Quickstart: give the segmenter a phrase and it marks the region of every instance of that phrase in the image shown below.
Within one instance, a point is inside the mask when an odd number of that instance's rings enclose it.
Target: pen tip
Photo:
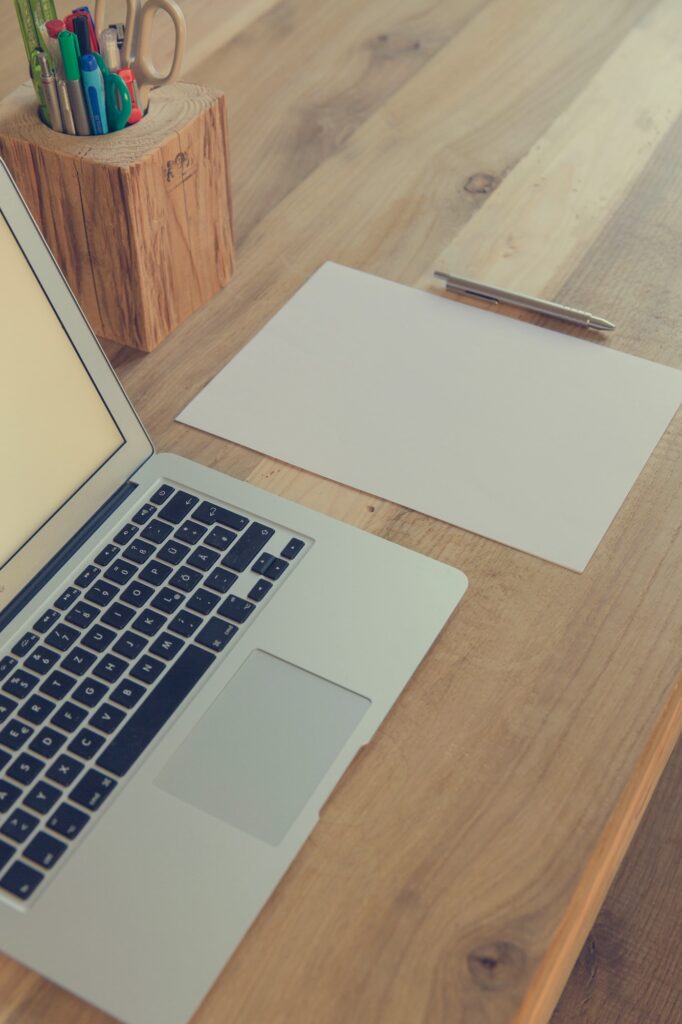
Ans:
[[[588,326],[597,330],[610,331],[615,330],[615,325],[609,321],[601,318],[591,318]]]

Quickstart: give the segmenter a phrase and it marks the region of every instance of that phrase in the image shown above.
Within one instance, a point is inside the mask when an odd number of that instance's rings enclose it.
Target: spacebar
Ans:
[[[159,681],[151,693],[134,713],[97,760],[97,765],[118,776],[123,776],[140,756],[215,660],[215,655],[191,644]]]

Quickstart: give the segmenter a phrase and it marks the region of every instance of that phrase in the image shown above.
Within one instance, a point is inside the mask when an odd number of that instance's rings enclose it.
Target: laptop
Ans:
[[[189,1019],[318,821],[320,810],[359,749],[367,744],[466,591],[462,572],[177,456],[155,451],[4,166],[0,163],[0,471],[3,484],[0,506],[0,950],[128,1024],[181,1024]]]

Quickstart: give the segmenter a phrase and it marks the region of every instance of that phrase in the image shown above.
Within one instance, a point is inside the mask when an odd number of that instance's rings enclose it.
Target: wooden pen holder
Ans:
[[[233,272],[233,243],[225,96],[220,91],[178,82],[155,91],[147,116],[141,122],[111,135],[79,137],[54,132],[39,121],[32,85],[22,86],[0,103],[0,152],[97,336],[145,351],[152,351],[166,336],[226,284]]]

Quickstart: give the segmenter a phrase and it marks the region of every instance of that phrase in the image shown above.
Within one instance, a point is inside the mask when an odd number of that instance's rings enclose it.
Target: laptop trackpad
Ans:
[[[273,845],[280,842],[372,702],[366,698],[264,652],[254,651],[221,692],[178,750],[173,754],[155,781],[162,789],[202,810]]]

